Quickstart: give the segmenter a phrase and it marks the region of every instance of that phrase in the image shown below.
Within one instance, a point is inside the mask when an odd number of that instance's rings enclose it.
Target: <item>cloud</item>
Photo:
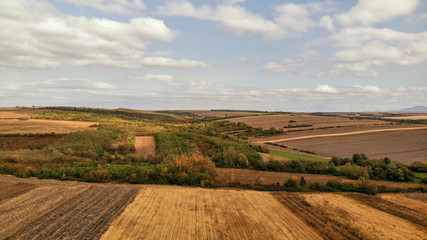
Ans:
[[[284,65],[282,64],[271,62],[269,63],[267,63],[262,69],[263,72],[267,72],[275,74],[279,74],[286,73],[288,71]]]
[[[304,75],[311,75],[305,70],[303,68],[317,60],[320,54],[316,51],[308,50],[307,51],[301,52],[297,54],[290,54],[290,57],[279,63],[271,62],[266,64],[261,70],[261,71],[269,73],[277,74],[292,73],[298,73]]]
[[[283,4],[275,7],[275,15],[276,15],[275,19],[276,23],[286,30],[286,32],[297,33],[301,33],[306,32],[317,24],[310,18],[309,5],[297,4],[290,4]]]
[[[336,64],[334,69],[331,73],[339,75],[343,72],[349,72],[360,77],[377,77],[376,69],[383,66],[390,65],[406,66],[419,64],[427,59],[427,32],[419,33],[405,33],[386,28],[382,29],[357,27],[355,28],[346,28],[341,31],[336,33],[331,36],[331,40],[341,49],[335,52],[334,56]]]
[[[122,15],[140,15],[141,11],[146,9],[146,5],[140,0],[61,0],[59,1],[68,2],[74,4],[78,6],[87,6],[95,9],[103,13],[115,14]]]
[[[371,93],[381,93],[383,90],[375,86],[365,85],[367,86],[355,85],[354,87],[359,90],[364,92]]]
[[[90,81],[86,79],[81,79],[63,78],[60,78],[56,79],[52,79],[39,82],[35,83],[30,83],[30,86],[32,86],[32,88],[43,89],[86,89],[99,90],[110,90],[115,89],[115,86],[105,82],[96,82]]]
[[[335,88],[326,84],[318,84],[314,90],[312,91],[319,93],[329,93],[327,94],[334,93],[338,93],[338,90]]]
[[[252,12],[241,6],[233,4],[242,1],[229,1],[228,4],[220,4],[215,6],[203,5],[196,7],[189,1],[180,0],[182,1],[169,1],[166,5],[157,7],[157,14],[164,16],[175,16],[190,17],[210,21],[218,22],[217,28],[223,30],[231,32],[236,35],[241,35],[246,34],[253,35],[262,34],[266,39],[275,40],[283,39],[289,36],[297,36],[308,31],[317,25],[311,18],[312,13],[324,12],[328,11],[327,9],[333,5],[331,1],[327,1],[322,4],[318,3],[296,4],[284,4],[273,7],[274,21],[268,20],[263,16]]]
[[[51,5],[46,2],[17,0],[15,1],[0,1],[0,47],[0,66],[37,69],[53,68],[62,65],[75,65],[80,66],[95,65],[125,68],[139,68],[143,65],[147,66],[154,65],[164,65],[164,67],[185,67],[197,65],[198,61],[163,59],[163,64],[159,63],[162,59],[153,59],[144,57],[144,51],[152,42],[171,42],[177,34],[167,27],[162,20],[151,18],[134,18],[125,23],[99,18],[76,17],[62,14]],[[151,62],[158,60],[156,64]],[[204,65],[199,62],[199,66]]]
[[[240,57],[242,58],[238,58],[237,61],[238,62],[242,64],[246,64],[249,63],[249,59],[248,58]]]
[[[127,79],[131,80],[135,82],[157,83],[168,85],[175,85],[174,76],[166,74],[146,74],[143,76],[134,76],[136,75],[127,76]]]
[[[353,26],[357,25],[368,26],[388,21],[398,17],[410,14],[416,9],[419,4],[419,0],[407,0],[403,1],[399,0],[359,0],[356,6],[353,7],[350,11],[337,15],[336,18],[343,26]]]
[[[187,69],[196,68],[205,68],[209,67],[209,65],[202,61],[190,60],[182,59],[178,60],[170,59],[172,58],[158,57],[147,57],[149,58],[144,58],[140,63],[144,66],[154,67],[171,68],[183,68]]]
[[[324,16],[320,18],[319,22],[319,26],[323,28],[324,28],[330,32],[334,32],[335,30],[335,26],[331,17],[329,16]]]

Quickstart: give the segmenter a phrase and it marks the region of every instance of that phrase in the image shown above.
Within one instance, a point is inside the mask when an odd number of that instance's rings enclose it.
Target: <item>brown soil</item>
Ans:
[[[427,216],[426,212],[425,212],[427,208],[424,208],[424,211],[419,211],[405,206],[410,206],[407,201],[404,205],[396,204],[390,201],[388,201],[380,197],[356,193],[348,193],[344,195],[360,202],[369,206],[380,210],[394,215],[401,218],[411,221],[422,226],[427,227]]]
[[[278,182],[282,184],[290,178],[299,181],[302,175],[308,184],[318,182],[322,184],[326,184],[330,180],[334,180],[340,182],[350,182],[356,185],[359,181],[350,179],[343,177],[327,175],[314,174],[298,173],[276,172],[261,171],[245,169],[217,168],[218,178],[220,181],[226,184],[230,182],[239,182],[243,184],[255,184],[257,180],[261,180],[264,184],[274,184]],[[405,183],[385,181],[381,181],[369,180],[368,182],[372,184],[378,185],[383,185],[389,187],[406,188],[410,188],[425,187],[425,184]]]
[[[13,198],[25,193],[35,188],[36,186],[37,185],[21,182],[16,182],[18,183],[10,182],[0,182],[0,203],[10,198]]]
[[[372,239],[421,239],[425,238],[427,232],[427,228],[393,215],[371,207],[351,198],[339,194],[325,193],[317,194],[301,194],[311,206],[319,207],[328,214],[328,216],[341,224],[350,226],[354,229],[359,232],[361,236],[368,237]]]
[[[311,206],[300,194],[294,193],[273,193],[273,196],[283,204],[284,206],[317,232],[325,239],[364,239],[358,232],[357,230],[352,228],[351,225],[344,225],[329,216],[322,208],[318,207]]]
[[[204,116],[221,117],[241,116],[244,115],[252,115],[261,114],[263,113],[255,112],[236,111],[229,112],[225,111],[219,111],[201,110],[180,110],[177,112],[188,112],[193,113],[200,116]]]
[[[29,118],[34,115],[35,115],[44,111],[46,111],[45,109],[41,109],[33,108],[35,109],[12,108],[0,108],[0,119],[12,119],[25,118]]]
[[[114,222],[101,239],[238,239],[320,239],[320,236],[287,209],[282,206],[271,194],[264,192],[228,190],[221,190],[168,186],[147,186]]]
[[[13,119],[0,119],[0,134],[19,133],[52,133],[50,132],[59,133],[66,133],[75,132],[81,130],[86,130],[92,125],[97,123],[94,122],[70,121],[56,120],[49,120],[31,119],[24,121]]]
[[[378,159],[388,157],[392,160],[406,163],[410,163],[418,161],[427,161],[427,129],[421,129],[419,130],[409,130],[380,132],[376,132],[354,135],[326,137],[322,137],[303,139],[296,139],[291,133],[286,137],[288,140],[282,142],[276,142],[286,146],[310,151],[325,156],[350,157],[355,153],[365,153],[369,158]]]
[[[101,236],[111,223],[133,199],[138,192],[137,188],[130,187],[126,188],[115,188],[93,187],[75,197],[64,202],[60,205],[40,217],[29,223],[6,239],[97,239]]]
[[[135,137],[135,143],[136,155],[140,155],[147,156],[151,155],[152,156],[156,156],[156,145],[155,138],[152,136],[139,136]]]

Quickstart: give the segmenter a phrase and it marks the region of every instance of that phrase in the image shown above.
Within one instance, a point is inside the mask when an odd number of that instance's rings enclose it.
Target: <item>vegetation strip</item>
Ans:
[[[427,127],[414,127],[410,128],[406,128],[388,129],[384,129],[368,130],[364,131],[348,132],[344,133],[326,134],[314,135],[297,137],[271,140],[258,141],[254,143],[260,144],[269,142],[273,143],[278,142],[288,141],[306,139],[316,138],[325,137],[344,136],[349,135],[354,135],[370,133],[375,132],[399,131],[410,130],[422,130],[426,129],[427,131]]]

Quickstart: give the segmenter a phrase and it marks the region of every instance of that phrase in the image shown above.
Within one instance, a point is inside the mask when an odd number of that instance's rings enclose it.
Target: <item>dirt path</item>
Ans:
[[[156,156],[156,147],[155,138],[152,136],[139,136],[135,137],[135,143],[136,155],[140,155],[147,156],[151,155],[152,156]]]
[[[308,139],[315,138],[328,137],[341,136],[354,135],[370,133],[377,132],[397,131],[410,130],[422,130],[427,129],[427,127],[415,127],[411,128],[402,128],[386,129],[368,130],[364,131],[348,132],[344,133],[326,134],[304,136],[289,138],[270,140],[258,141],[254,143],[260,144],[268,142],[272,143],[279,142],[297,140]]]

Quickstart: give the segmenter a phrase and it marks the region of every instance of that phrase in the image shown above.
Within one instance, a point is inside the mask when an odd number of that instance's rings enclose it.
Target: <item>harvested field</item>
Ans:
[[[314,229],[325,239],[365,239],[359,232],[359,231],[351,227],[351,225],[344,225],[328,215],[321,207],[315,207],[310,205],[304,198],[301,194],[293,193],[273,193],[273,196],[283,204],[289,210],[297,216],[302,220],[308,225]]]
[[[427,233],[426,228],[414,223],[398,217],[363,204],[353,199],[345,197],[339,194],[325,193],[320,194],[301,194],[311,206],[319,207],[327,213],[329,217],[343,225],[349,225],[363,236],[367,236],[373,239],[424,239]]]
[[[135,139],[135,143],[136,155],[140,155],[147,156],[151,155],[152,156],[156,156],[156,145],[155,138],[152,136],[136,136]]]
[[[359,126],[390,125],[390,123],[385,121],[380,120],[362,119],[353,119],[341,117],[330,117],[318,116],[295,114],[287,114],[285,115],[277,115],[255,116],[249,116],[245,117],[228,119],[229,121],[236,122],[242,122],[254,127],[260,127],[264,129],[268,129],[274,127],[277,129],[283,129],[284,131],[288,131],[314,128],[337,127]],[[298,127],[298,125],[311,125],[313,126],[302,127]],[[286,126],[286,127],[290,126],[292,128],[282,128]]]
[[[76,184],[76,186],[65,186],[61,184],[56,184],[52,185],[42,185],[28,192],[4,202],[0,207],[0,214],[2,217],[0,224],[0,239],[99,239],[110,224],[134,198],[138,192],[139,188],[131,186],[122,187],[116,186],[112,186]],[[10,181],[0,183],[0,186],[7,185],[11,183]]]
[[[406,206],[410,206],[409,201],[402,204],[396,204],[392,202],[376,196],[367,195],[363,194],[355,193],[348,193],[344,195],[349,197],[369,206],[391,214],[423,226],[427,228],[427,216],[426,209],[419,211]]]
[[[369,158],[377,159],[387,157],[393,160],[405,163],[410,163],[418,161],[423,161],[427,160],[427,129],[420,129],[416,130],[389,131],[385,132],[373,132],[355,135],[323,137],[290,140],[292,136],[287,136],[283,142],[276,140],[277,143],[285,145],[289,147],[306,150],[326,156],[351,157],[353,153],[357,153],[364,152]]]
[[[59,133],[66,133],[75,132],[81,130],[87,130],[92,125],[97,123],[95,122],[72,121],[54,120],[50,120],[30,119],[25,121],[14,119],[0,119],[0,134],[23,133],[52,133],[50,132]]]
[[[31,108],[0,108],[0,119],[12,119],[25,118],[29,118],[32,116],[42,112],[46,110],[43,109]]]
[[[427,218],[427,201],[426,203],[427,197],[427,193],[406,193],[404,194],[400,193],[396,193],[390,194],[392,193],[388,194],[382,194],[378,195],[378,197],[398,205],[407,207],[417,211],[426,215],[425,218]],[[418,200],[417,198],[411,198],[411,196],[415,196],[413,195],[418,196]],[[427,219],[423,220],[427,221]]]
[[[318,182],[322,184],[326,184],[330,180],[334,180],[340,182],[350,182],[357,185],[358,181],[357,180],[353,180],[343,177],[328,175],[313,174],[299,173],[275,172],[261,171],[245,169],[217,168],[218,177],[220,181],[226,184],[230,182],[239,182],[243,184],[255,184],[257,180],[263,179],[263,184],[274,184],[279,181],[282,184],[290,178],[299,181],[302,175],[308,184]],[[386,181],[381,181],[369,180],[369,184],[370,183],[377,185],[383,185],[388,187],[407,188],[425,187],[425,184],[405,183],[394,182]]]
[[[218,190],[169,186],[147,186],[114,222],[101,239],[320,239],[320,236],[284,207],[268,193],[264,192],[228,190]]]
[[[15,183],[13,182],[0,182],[0,203],[5,200],[11,198],[12,198],[25,193],[31,190],[36,187],[36,185],[27,183],[19,182]]]

